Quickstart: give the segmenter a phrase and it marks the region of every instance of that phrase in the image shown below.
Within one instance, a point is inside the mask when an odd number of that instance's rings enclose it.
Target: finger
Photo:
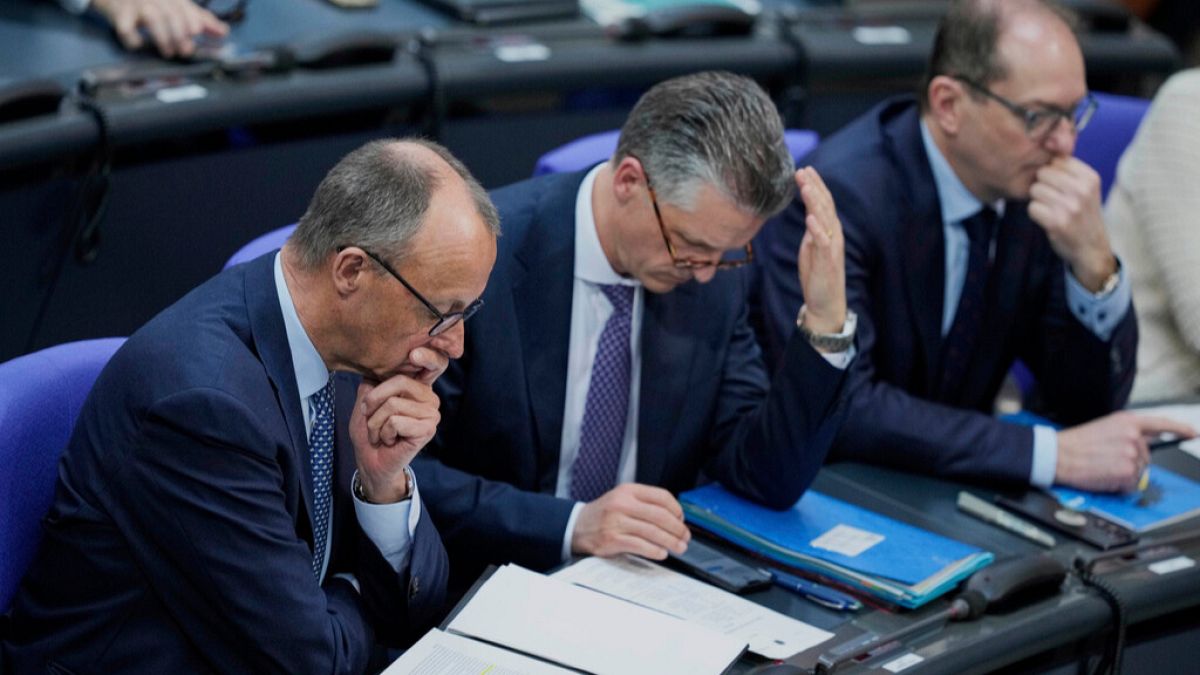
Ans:
[[[1043,201],[1035,201],[1028,204],[1027,212],[1031,219],[1040,227],[1048,233],[1059,233],[1062,227],[1062,220],[1057,209]]]
[[[655,539],[661,542],[685,542],[690,540],[691,534],[681,518],[676,517],[667,509],[661,506],[642,503],[636,503],[631,508],[616,510],[620,515],[620,522],[625,523],[636,521],[659,532],[669,539]]]
[[[810,235],[814,238],[816,246],[820,249],[827,250],[832,247],[833,243],[832,237],[829,231],[824,228],[814,215],[808,214],[806,218],[806,237]]]
[[[437,402],[438,398],[429,385],[419,381],[406,374],[399,374],[389,378],[375,386],[373,390],[363,398],[361,405],[363,412],[369,416],[374,413],[391,398],[402,398],[432,404]]]
[[[142,16],[142,22],[153,41],[160,54],[167,57],[174,56],[173,45],[171,38],[170,29],[165,17],[157,8],[145,10]]]
[[[809,166],[810,178],[811,182],[821,195],[823,206],[825,210],[824,214],[827,227],[834,231],[840,231],[840,220],[838,219],[835,202],[831,192],[818,172],[813,168]]]
[[[618,526],[623,534],[632,536],[652,544],[658,548],[669,550],[678,554],[683,552],[686,548],[686,542],[681,536],[663,529],[651,523],[631,517],[625,517],[619,522]]]
[[[421,419],[397,415],[389,418],[382,427],[379,434],[379,444],[390,447],[404,441],[413,441],[422,445],[436,433],[437,420]]]
[[[223,37],[227,35],[229,31],[229,26],[209,11],[205,9],[200,9],[198,20],[199,31],[211,37]]]
[[[394,397],[387,401],[368,417],[367,422],[368,436],[372,443],[379,443],[384,427],[391,421],[398,418],[418,420],[429,420],[439,416],[437,410],[426,405],[409,399]]]
[[[1164,417],[1144,415],[1134,415],[1134,420],[1142,434],[1148,434],[1155,435],[1165,433],[1172,433],[1185,438],[1194,438],[1197,434],[1197,430],[1188,424]]]
[[[625,553],[629,553],[653,560],[666,560],[668,553],[667,549],[658,546],[646,540],[630,534],[621,534],[614,537],[610,546],[603,549],[601,555],[609,557]]]
[[[138,18],[136,13],[121,8],[112,15],[111,22],[119,40],[126,49],[133,50],[140,48],[144,43],[138,27]]]
[[[1055,165],[1050,165],[1039,169],[1037,176],[1036,184],[1042,184],[1060,192],[1076,195],[1086,194],[1088,187],[1085,176],[1078,175],[1067,168]]]
[[[177,11],[165,11],[165,23],[168,28],[171,42],[175,54],[185,56],[192,54],[194,46],[188,27],[185,12]]]
[[[630,483],[627,488],[637,500],[646,504],[657,506],[666,510],[681,522],[684,516],[680,504],[670,492],[662,488],[638,483]]]

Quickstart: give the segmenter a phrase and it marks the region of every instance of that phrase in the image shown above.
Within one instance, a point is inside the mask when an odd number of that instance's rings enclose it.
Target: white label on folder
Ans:
[[[201,99],[206,98],[208,94],[207,89],[200,85],[196,84],[188,84],[179,86],[161,89],[156,92],[156,98],[160,101],[168,104]]]
[[[813,547],[827,550],[850,557],[857,556],[884,540],[884,536],[843,524],[839,524],[810,542]]]
[[[923,657],[911,652],[884,664],[882,667],[892,673],[897,673],[923,661]]]
[[[494,50],[496,58],[507,63],[515,63],[548,60],[551,54],[550,48],[540,43],[528,43],[526,44],[510,44],[497,46]]]
[[[901,26],[859,26],[854,29],[852,34],[855,40],[861,44],[868,45],[905,45],[912,42],[911,33],[905,28]]]
[[[1158,575],[1163,575],[1193,567],[1197,564],[1193,559],[1185,556],[1179,556],[1154,563],[1148,566],[1149,570]]]

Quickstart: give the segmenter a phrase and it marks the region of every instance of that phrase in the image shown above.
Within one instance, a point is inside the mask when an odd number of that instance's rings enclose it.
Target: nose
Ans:
[[[694,269],[694,277],[697,282],[702,284],[707,283],[713,279],[717,271],[715,266],[711,266],[707,267],[699,268]]]
[[[465,345],[465,329],[463,321],[459,321],[455,325],[431,339],[430,346],[445,354],[452,359],[457,359],[461,357],[464,351]]]
[[[1072,156],[1078,133],[1075,126],[1069,119],[1058,118],[1046,138],[1044,144],[1047,150],[1058,156]]]

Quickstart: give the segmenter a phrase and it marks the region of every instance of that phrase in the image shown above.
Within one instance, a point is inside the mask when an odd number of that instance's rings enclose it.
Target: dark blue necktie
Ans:
[[[309,441],[313,486],[313,513],[314,533],[313,571],[319,583],[326,550],[330,521],[332,493],[332,479],[334,436],[334,413],[333,409],[334,385],[332,377],[325,386],[311,397],[313,420]]]
[[[986,292],[990,266],[990,247],[998,221],[997,213],[991,207],[985,207],[962,223],[969,240],[969,255],[967,271],[954,320],[943,342],[941,380],[941,392],[948,394],[959,389],[965,376],[983,321],[986,302]]]
[[[594,359],[581,429],[579,453],[572,468],[570,497],[578,501],[591,501],[615,486],[628,412],[631,377],[631,353],[630,349],[631,315],[634,286],[614,284],[599,286],[614,308],[602,331]]]

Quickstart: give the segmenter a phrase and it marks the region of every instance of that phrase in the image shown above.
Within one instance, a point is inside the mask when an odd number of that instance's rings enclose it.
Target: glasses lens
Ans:
[[[1098,105],[1095,99],[1089,94],[1077,107],[1074,113],[1073,120],[1076,131],[1082,131],[1088,124],[1092,118]]]

